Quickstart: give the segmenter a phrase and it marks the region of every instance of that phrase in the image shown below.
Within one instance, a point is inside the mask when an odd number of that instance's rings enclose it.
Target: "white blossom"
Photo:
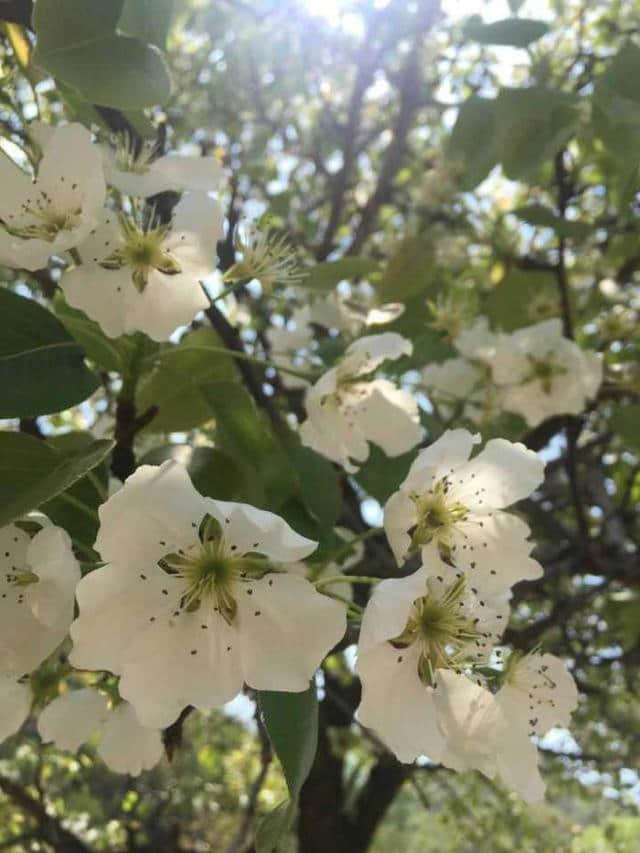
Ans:
[[[144,727],[138,720],[132,705],[123,701],[111,706],[105,695],[95,688],[88,687],[63,694],[55,699],[44,708],[39,717],[38,730],[44,742],[53,741],[58,749],[76,752],[81,745],[97,736],[100,740],[97,752],[108,767],[115,772],[137,776],[144,770],[149,770],[158,763],[163,753],[162,735],[160,729]]]
[[[491,779],[499,778],[507,787],[515,791],[527,802],[534,803],[544,799],[544,784],[537,767],[537,751],[517,719],[510,718],[491,692],[454,672],[442,670],[438,672],[438,688],[434,694],[434,702],[441,731],[446,741],[446,746],[439,758],[442,764],[458,772],[475,769]]]
[[[587,400],[594,398],[602,381],[602,361],[597,353],[584,351],[579,345],[563,336],[561,321],[556,318],[518,330],[510,335],[502,335],[491,360],[491,364],[494,381],[505,388],[503,398],[505,408],[521,415],[532,428],[551,416],[563,414],[578,414],[584,410]]]
[[[31,690],[29,684],[6,675],[0,675],[0,743],[17,732],[28,717],[31,705]]]
[[[500,415],[503,410],[502,393],[490,382],[487,367],[460,357],[429,365],[421,371],[422,383],[437,403],[440,413],[447,417],[460,416],[478,424],[488,423]]]
[[[529,495],[543,480],[544,463],[534,452],[519,444],[500,439],[490,440],[481,452],[469,459],[473,447],[480,439],[464,429],[448,430],[433,444],[419,453],[401,487],[389,499],[384,510],[384,526],[390,544],[399,565],[413,552],[421,552],[425,565],[438,553],[449,568],[449,573],[466,572],[472,577],[474,587],[481,589],[486,596],[501,596],[518,580],[539,578],[543,569],[529,556],[532,546],[528,539],[529,527],[515,515],[504,512],[504,508]]]
[[[11,524],[0,529],[0,673],[17,676],[29,674],[60,645],[67,633],[73,617],[75,587],[80,578],[80,569],[72,551],[70,538],[65,531],[52,525],[45,526],[32,538],[17,525]]]
[[[0,155],[0,263],[4,265],[35,270],[46,266],[49,256],[62,253],[80,244],[99,222],[105,197],[105,185],[100,155],[96,146],[92,144],[90,132],[77,123],[71,123],[54,129],[43,137],[43,154],[34,180],[6,157]]]
[[[341,639],[346,627],[345,607],[315,591],[310,582],[287,571],[287,564],[302,560],[314,550],[317,544],[295,533],[287,523],[274,514],[247,505],[203,498],[193,487],[184,468],[170,461],[159,467],[141,466],[99,510],[101,524],[95,546],[107,564],[85,576],[76,590],[81,614],[72,627],[72,662],[80,668],[109,670],[121,676],[119,691],[133,705],[142,724],[159,728],[170,724],[188,704],[205,709],[221,705],[233,698],[245,683],[256,689],[304,691],[325,654]]]
[[[362,698],[358,713],[359,720],[374,730],[403,762],[412,761],[422,753],[439,762],[446,746],[434,704],[442,669],[471,670],[475,664],[487,661],[507,622],[509,605],[505,599],[488,602],[479,595],[468,575],[461,573],[452,579],[447,576],[445,564],[435,557],[431,563],[406,578],[383,580],[374,590],[364,613],[358,647],[357,670],[362,682]]]
[[[369,453],[369,442],[377,443],[388,456],[397,456],[411,449],[422,439],[424,432],[420,424],[418,406],[413,396],[389,380],[367,378],[386,360],[399,358],[412,352],[412,343],[395,333],[390,332],[361,338],[350,345],[341,361],[321,377],[315,385],[307,391],[305,402],[308,418],[299,429],[302,442],[328,458],[340,464],[349,472],[357,471],[357,463],[365,462]]]
[[[224,281],[237,281],[257,279],[264,290],[269,291],[277,284],[295,284],[304,279],[307,273],[300,266],[295,253],[286,237],[267,227],[261,229],[253,224],[246,224],[237,238],[237,248],[243,257],[227,270],[224,276]]]
[[[178,326],[188,324],[199,311],[207,307],[208,301],[199,282],[213,270],[216,243],[222,235],[223,214],[219,203],[203,193],[186,194],[176,206],[172,221],[168,224],[158,224],[154,219],[144,227],[124,217],[119,219],[113,212],[105,212],[104,221],[79,248],[82,264],[65,273],[61,280],[61,287],[68,302],[98,322],[107,335],[114,337],[141,330],[157,341],[165,341]]]
[[[172,154],[157,157],[155,143],[147,141],[140,144],[127,134],[117,139],[115,150],[103,146],[102,151],[105,175],[108,183],[126,195],[146,197],[170,190],[179,192],[186,191],[212,192],[218,189],[221,178],[221,168],[213,157],[197,157]]]
[[[568,727],[571,716],[577,705],[578,692],[573,678],[562,660],[549,654],[532,653],[525,655],[513,651],[507,663],[504,682],[497,695],[497,699],[508,718],[526,719],[530,733],[541,736],[554,726]]]

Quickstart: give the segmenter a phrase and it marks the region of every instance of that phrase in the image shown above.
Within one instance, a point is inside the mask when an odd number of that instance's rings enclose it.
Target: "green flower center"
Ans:
[[[468,512],[467,508],[459,502],[452,501],[448,498],[449,484],[445,478],[436,483],[431,490],[421,495],[412,495],[416,510],[417,521],[412,534],[412,547],[417,550],[423,546],[428,544],[435,538],[443,542],[455,524],[466,519]]]
[[[101,266],[108,269],[118,269],[124,266],[131,268],[133,284],[140,293],[146,288],[150,272],[154,269],[167,275],[174,275],[181,272],[181,268],[178,262],[164,246],[169,230],[168,226],[161,226],[153,227],[143,230],[130,223],[123,220],[121,226],[125,242],[123,247],[117,250],[101,262]]]
[[[72,230],[77,226],[81,213],[81,209],[70,211],[59,211],[54,208],[50,196],[42,190],[37,192],[33,199],[26,200],[17,215],[8,215],[6,225],[8,232],[14,236],[24,239],[39,239],[49,242],[53,242],[59,233]]]
[[[396,649],[405,649],[418,642],[420,649],[418,664],[418,675],[425,686],[435,686],[435,671],[440,668],[456,669],[473,659],[473,652],[485,648],[487,635],[478,629],[479,619],[470,617],[465,606],[466,579],[462,576],[448,586],[429,586],[426,595],[414,601],[404,631],[397,637],[390,641]]]
[[[567,372],[565,368],[552,360],[550,356],[539,360],[530,354],[526,356],[530,364],[530,372],[527,378],[530,381],[539,381],[545,393],[550,394],[552,389],[554,378]]]
[[[238,583],[258,579],[273,567],[259,554],[234,554],[235,546],[230,546],[225,542],[220,525],[215,519],[207,515],[201,523],[199,531],[200,542],[183,552],[167,554],[158,564],[169,574],[180,577],[184,585],[179,608],[188,611],[195,611],[204,606],[211,606],[231,625],[237,615],[237,604],[234,594],[234,589]]]

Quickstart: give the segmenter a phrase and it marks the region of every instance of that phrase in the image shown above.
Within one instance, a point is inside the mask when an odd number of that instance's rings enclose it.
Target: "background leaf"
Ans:
[[[25,417],[56,412],[83,401],[95,391],[99,384],[99,378],[84,364],[84,352],[54,315],[33,300],[22,297],[6,289],[0,289],[0,417]]]

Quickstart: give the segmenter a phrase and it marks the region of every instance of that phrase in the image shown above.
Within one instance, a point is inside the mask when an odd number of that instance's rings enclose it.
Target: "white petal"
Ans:
[[[210,270],[211,263],[206,270],[200,266],[195,269],[183,267],[183,272],[173,275],[168,275],[156,270],[150,270],[147,284],[142,292],[138,292],[130,280],[129,289],[134,293],[128,300],[125,332],[142,331],[154,340],[160,342],[168,340],[177,327],[189,324],[198,312],[207,308],[209,302],[200,284],[200,279],[207,275]]]
[[[11,677],[0,676],[0,743],[18,731],[28,716],[31,705],[31,689],[29,685],[20,683]]]
[[[435,482],[459,467],[468,459],[474,445],[480,442],[480,435],[475,435],[464,429],[448,430],[436,441],[428,447],[420,451],[400,488],[409,491],[414,491],[419,494],[432,486]]]
[[[104,734],[98,749],[98,753],[107,766],[114,772],[137,776],[144,770],[149,770],[159,762],[163,753],[163,744],[160,730],[143,727],[137,719],[134,708],[128,702],[121,702],[109,714],[104,729]]]
[[[398,491],[391,495],[384,507],[384,527],[388,541],[398,565],[403,563],[411,547],[411,536],[407,533],[415,524],[417,520],[416,507],[414,502],[405,491]]]
[[[432,761],[439,762],[445,744],[438,728],[432,690],[423,685],[418,676],[418,655],[416,645],[402,650],[395,649],[387,642],[358,654],[357,671],[362,683],[362,699],[356,715],[362,724],[374,730],[402,762],[409,763],[425,753]]]
[[[381,447],[387,456],[393,457],[403,454],[418,444],[424,438],[424,431],[421,425],[417,403],[413,396],[406,391],[397,388],[387,380],[377,380],[369,384],[366,397],[360,399],[357,405],[356,414],[359,426],[367,440]]]
[[[105,196],[105,188],[100,151],[92,142],[90,132],[77,122],[56,127],[44,147],[37,178],[38,185],[53,199],[56,209],[71,210],[81,208],[83,213],[95,221],[95,217],[101,210]]]
[[[346,630],[346,612],[342,604],[318,593],[307,580],[291,573],[271,573],[256,582],[236,585],[238,608],[237,631],[244,679],[249,686],[259,690],[304,691],[325,656],[342,638]]]
[[[75,667],[97,670],[104,669],[118,674],[127,658],[128,648],[137,633],[164,616],[174,607],[182,592],[181,582],[169,576],[152,562],[133,562],[124,566],[109,564],[93,571],[84,577],[78,585],[76,593],[80,614],[71,626],[70,632],[74,645],[69,658]]]
[[[75,589],[81,577],[80,567],[73,553],[71,540],[64,529],[53,526],[47,526],[38,532],[31,541],[27,550],[27,563],[39,577],[38,582],[27,586],[25,596],[36,619],[48,628],[60,628],[66,632],[73,618]]]
[[[256,552],[266,556],[273,561],[286,563],[303,559],[316,550],[318,543],[296,533],[285,520],[273,513],[243,503],[220,501],[210,499],[206,501],[208,512],[218,520],[221,525],[226,545],[238,554]]]
[[[564,661],[552,655],[532,653],[518,659],[516,663],[508,668],[508,678],[496,697],[508,717],[521,720],[523,727],[539,736],[543,735],[554,726],[568,727],[578,701],[578,692],[575,682]]]
[[[93,688],[89,687],[62,694],[47,705],[40,714],[38,721],[38,730],[43,742],[53,742],[58,749],[76,752],[80,746],[88,741],[103,728],[108,715],[108,703],[105,695]]]
[[[107,151],[105,158],[105,172],[109,183],[121,192],[129,195],[145,197],[170,190],[179,192],[185,190],[198,190],[202,192],[214,191],[218,188],[221,176],[221,168],[213,157],[192,157],[176,155],[166,155],[151,163],[147,172],[143,173],[130,172],[118,169],[115,165],[115,158],[111,151]]]
[[[458,500],[470,509],[483,512],[488,508],[500,508],[508,506],[530,495],[543,482],[545,463],[537,454],[520,443],[513,443],[503,439],[491,439],[478,455],[455,471],[454,485],[450,493],[452,499]]]
[[[141,465],[126,481],[123,487],[99,508],[100,526],[95,547],[105,561],[128,565],[139,564],[141,572],[149,564],[153,564],[167,554],[197,543],[199,523],[209,510],[209,502],[196,491],[185,468],[171,459],[160,466]]]
[[[365,336],[352,343],[347,349],[343,361],[343,369],[345,373],[355,375],[371,373],[386,360],[395,360],[405,355],[411,355],[413,348],[411,341],[394,332],[387,332],[377,335]]]
[[[185,272],[203,278],[215,268],[215,256],[216,244],[223,236],[224,214],[220,203],[205,193],[193,192],[184,196],[175,208],[170,231],[162,247],[172,252]]]
[[[238,631],[227,625],[219,614],[201,609],[195,612],[183,612],[176,616],[158,620],[136,635],[128,648],[119,687],[121,695],[134,706],[138,719],[143,725],[153,728],[163,728],[171,724],[186,706],[192,705],[204,710],[219,706],[232,699],[241,689],[243,680],[239,658]]]
[[[359,652],[364,652],[399,636],[405,629],[412,603],[418,598],[426,594],[426,583],[428,576],[426,568],[422,566],[418,570],[405,578],[384,580],[377,584],[367,604],[362,621],[359,640]]]

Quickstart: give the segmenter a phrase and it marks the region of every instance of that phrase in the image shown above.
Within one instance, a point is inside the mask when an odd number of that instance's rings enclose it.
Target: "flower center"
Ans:
[[[73,230],[78,224],[81,214],[81,209],[61,211],[55,209],[50,196],[43,190],[39,190],[33,198],[26,199],[17,215],[7,215],[6,229],[13,235],[25,239],[41,239],[52,243],[60,232]],[[20,221],[13,222],[14,218]]]
[[[158,226],[145,229],[141,229],[129,222],[122,220],[121,225],[125,242],[123,247],[118,249],[100,263],[106,269],[118,269],[124,266],[131,268],[133,284],[140,293],[144,290],[148,282],[149,273],[154,269],[168,275],[174,275],[181,272],[181,267],[169,251],[163,247],[169,231],[168,226]]]
[[[258,579],[272,567],[260,554],[234,554],[234,547],[225,542],[220,525],[213,517],[207,515],[200,524],[199,533],[200,542],[185,551],[168,554],[158,564],[169,574],[179,577],[183,582],[183,591],[180,602],[180,609],[192,612],[203,606],[211,606],[230,624],[234,621],[237,611],[237,604],[234,594],[234,586],[240,582]]]
[[[565,368],[555,362],[548,354],[546,358],[539,359],[529,354],[527,358],[531,366],[530,375],[525,378],[531,381],[539,381],[545,393],[549,394],[551,393],[554,377],[567,373]]]
[[[470,618],[465,605],[466,578],[462,576],[446,587],[442,582],[427,581],[427,595],[414,600],[404,631],[396,638],[390,641],[395,648],[402,649],[418,643],[420,647],[418,663],[418,675],[425,686],[434,686],[436,669],[441,668],[458,668],[479,655],[471,650],[470,645],[479,650],[484,647],[487,635],[478,629],[479,618]]]
[[[448,500],[449,483],[445,478],[436,483],[432,489],[421,495],[411,495],[416,508],[417,521],[412,534],[412,545],[415,550],[428,544],[435,538],[442,540],[446,539],[447,534],[457,522],[466,520],[468,509],[458,502]]]
[[[125,132],[118,137],[116,141],[115,162],[116,167],[121,171],[142,175],[147,173],[155,157],[155,143],[146,141],[139,147],[129,134]]]

